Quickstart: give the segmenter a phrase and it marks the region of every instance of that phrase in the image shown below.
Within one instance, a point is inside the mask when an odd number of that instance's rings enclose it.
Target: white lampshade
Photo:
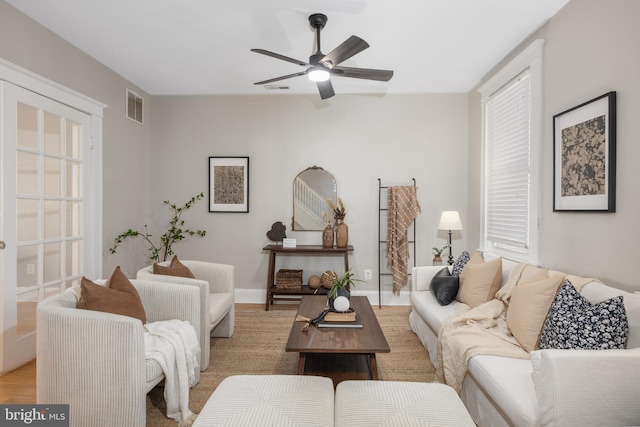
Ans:
[[[461,230],[463,229],[458,211],[443,211],[440,220],[438,228],[440,230]]]

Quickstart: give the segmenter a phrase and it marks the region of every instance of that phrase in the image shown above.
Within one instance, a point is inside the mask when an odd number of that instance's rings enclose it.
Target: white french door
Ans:
[[[90,194],[94,185],[92,165],[92,116],[46,97],[4,81],[0,81],[1,99],[1,177],[0,226],[1,232],[0,271],[2,310],[2,333],[0,361],[0,373],[6,373],[35,357],[36,327],[36,307],[38,302],[62,292],[69,287],[78,284],[83,274],[92,274],[93,247],[86,240],[95,233],[93,219],[95,207]]]

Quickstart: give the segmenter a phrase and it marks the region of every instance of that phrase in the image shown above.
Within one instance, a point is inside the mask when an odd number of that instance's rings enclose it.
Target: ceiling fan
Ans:
[[[256,85],[261,85],[308,74],[309,79],[316,82],[321,98],[326,99],[335,95],[330,78],[331,75],[344,77],[383,81],[389,81],[393,75],[393,71],[339,66],[339,64],[369,47],[368,43],[354,35],[350,37],[327,55],[321,53],[320,32],[327,22],[327,17],[323,14],[317,13],[309,16],[309,22],[316,31],[317,44],[315,53],[309,57],[309,63],[262,49],[251,49],[251,51],[296,64],[307,68],[303,71],[254,83]]]

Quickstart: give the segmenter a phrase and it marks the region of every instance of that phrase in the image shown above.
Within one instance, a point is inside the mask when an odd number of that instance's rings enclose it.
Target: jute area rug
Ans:
[[[296,314],[296,310],[273,310],[269,311],[247,310],[236,310],[235,334],[230,338],[211,338],[211,359],[209,368],[201,374],[199,383],[190,390],[189,408],[198,414],[214,390],[223,379],[231,375],[248,374],[296,374],[299,354],[285,352],[285,347],[293,320]],[[391,349],[391,353],[381,353],[377,355],[379,373],[382,380],[432,382],[435,370],[426,351],[415,334],[411,330],[408,322],[410,307],[374,307],[375,313]],[[176,421],[166,418],[161,396],[163,392],[161,387],[156,387],[147,397],[147,426],[177,427]]]

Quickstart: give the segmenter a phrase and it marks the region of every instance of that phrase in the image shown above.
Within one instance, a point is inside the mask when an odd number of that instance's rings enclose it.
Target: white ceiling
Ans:
[[[369,48],[341,64],[345,66],[394,70],[394,76],[388,83],[337,77],[331,78],[336,93],[382,94],[387,93],[456,93],[469,91],[493,66],[570,0],[356,0],[136,0],[4,0],[152,95],[219,94],[317,93],[316,85],[303,76],[277,82],[290,88],[285,91],[268,91],[254,82],[302,71],[302,67],[252,52],[250,48],[261,48],[307,62],[314,49],[314,33],[308,22],[308,15],[319,12],[328,16],[328,22],[321,34],[322,50],[326,54],[353,34],[369,42]]]

